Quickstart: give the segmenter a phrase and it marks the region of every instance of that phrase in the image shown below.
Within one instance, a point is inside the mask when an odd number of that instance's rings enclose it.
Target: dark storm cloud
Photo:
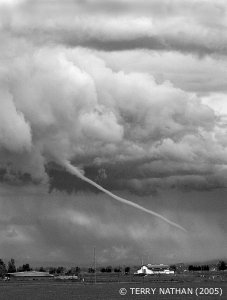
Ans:
[[[87,177],[109,190],[128,190],[139,195],[153,195],[162,190],[172,189],[186,191],[195,190],[202,191],[206,191],[224,188],[227,188],[226,180],[223,174],[219,174],[218,167],[197,163],[193,164],[184,164],[177,162],[159,160],[151,162],[145,161],[143,160],[122,162],[113,164],[104,163],[100,165],[91,164],[91,165],[83,168]],[[52,192],[54,190],[65,191],[70,194],[82,191],[91,191],[95,193],[100,193],[98,190],[91,186],[89,184],[59,168],[48,167],[47,172],[50,179],[49,182],[49,191]],[[106,176],[102,176],[103,172]]]
[[[57,192],[47,195],[44,186],[9,187],[1,184],[0,195],[0,205],[1,209],[0,220],[1,253],[5,257],[13,257],[19,260],[32,262],[42,260],[42,263],[58,261],[89,265],[92,261],[93,253],[93,246],[96,245],[98,263],[102,265],[106,263],[123,263],[130,262],[139,263],[141,256],[148,255],[152,256],[155,261],[160,261],[164,256],[166,261],[171,262],[182,260],[187,261],[199,259],[211,259],[225,256],[226,250],[225,232],[226,225],[223,208],[225,204],[226,191],[197,194],[196,192],[183,193],[168,191],[152,197],[136,197],[130,193],[125,194],[124,196],[142,204],[143,203],[154,208],[170,218],[175,219],[184,224],[190,230],[187,235],[175,231],[158,220],[123,206],[119,209],[118,205],[104,195],[96,195],[92,193],[78,193],[76,197]],[[156,246],[150,250],[151,244]],[[215,206],[212,200],[216,199]]]

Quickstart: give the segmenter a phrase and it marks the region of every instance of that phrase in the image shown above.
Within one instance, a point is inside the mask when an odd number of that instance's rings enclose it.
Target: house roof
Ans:
[[[53,277],[53,275],[46,272],[31,271],[28,271],[24,272],[20,272],[8,273],[6,274],[12,276],[17,277]]]
[[[155,264],[151,265],[153,264],[148,264],[147,267],[150,268],[169,268],[169,265],[159,264]]]

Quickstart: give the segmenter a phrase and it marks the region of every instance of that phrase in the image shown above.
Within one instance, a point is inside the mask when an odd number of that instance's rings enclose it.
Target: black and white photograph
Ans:
[[[227,299],[227,0],[0,0],[0,300],[123,300]]]

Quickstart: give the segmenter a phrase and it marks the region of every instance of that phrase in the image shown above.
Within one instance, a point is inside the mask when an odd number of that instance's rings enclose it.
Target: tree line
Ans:
[[[130,267],[128,266],[124,268],[118,267],[113,268],[112,266],[109,266],[105,267],[101,267],[99,270],[101,271],[99,272],[106,273],[104,272],[109,273],[113,272],[118,273],[124,272],[125,274],[129,274],[130,272]]]
[[[28,263],[22,265],[16,268],[15,259],[11,258],[7,264],[6,265],[2,259],[0,259],[0,277],[4,277],[7,273],[24,272],[33,270]],[[49,272],[49,274],[58,275],[79,275],[81,272],[81,268],[77,266],[75,267],[66,268],[62,266],[45,268],[41,266],[42,267],[35,268],[35,271],[45,272]],[[130,272],[130,267],[128,266],[123,268],[119,266],[120,267],[116,267],[108,266],[106,267],[101,267],[96,270],[96,272],[98,271],[104,273],[104,272],[109,273],[113,272],[116,273],[120,273],[129,274]],[[91,267],[89,267],[86,271],[89,273],[95,273],[95,269]]]
[[[18,267],[16,267],[15,261],[12,257],[8,262],[6,265],[2,259],[0,259],[0,277],[4,277],[6,273],[24,272],[33,270],[28,263],[22,265]],[[75,267],[71,267],[67,269],[66,268],[62,266],[57,266],[59,267],[50,267],[46,268],[42,267],[35,268],[35,271],[45,272],[49,272],[50,274],[57,275],[79,275],[81,272],[81,268],[77,266]],[[123,267],[113,267],[109,265],[110,266],[103,267],[99,267],[96,271],[103,273],[112,273],[112,272],[116,273],[129,274],[131,270],[129,266]],[[189,271],[208,271],[210,270],[210,266],[208,265],[189,265],[188,268]],[[222,271],[227,270],[227,263],[222,260],[217,263],[216,268],[217,266],[217,270]],[[89,267],[86,271],[83,268],[83,272],[94,273],[95,273],[95,270],[93,267]],[[171,264],[170,269],[176,271],[176,266]]]
[[[209,269],[209,265],[203,265],[199,266],[195,265],[197,266],[191,265],[189,265],[188,270],[191,271],[209,271],[210,267]]]
[[[189,265],[188,268],[189,271],[208,271],[210,270],[210,266],[208,265]],[[224,261],[219,261],[217,264],[217,270],[222,271],[227,270],[227,263]]]
[[[0,259],[0,277],[4,277],[6,273],[12,273],[24,271],[31,271],[32,269],[29,264],[23,264],[23,265],[16,268],[15,261],[13,258],[11,258],[7,265],[6,265],[2,259]]]

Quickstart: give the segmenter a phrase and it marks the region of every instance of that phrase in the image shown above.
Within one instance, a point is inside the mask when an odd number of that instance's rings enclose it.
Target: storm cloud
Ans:
[[[106,164],[121,164],[121,168],[130,163],[136,167],[127,176],[129,180],[134,179],[140,180],[143,185],[143,179],[168,177],[172,176],[171,182],[180,185],[183,181],[189,184],[193,181],[189,176],[198,175],[209,185],[208,176],[212,176],[218,185],[225,186],[224,180],[226,157],[226,145],[220,135],[222,131],[222,121],[215,111],[203,102],[199,96],[175,87],[168,81],[157,83],[154,77],[149,74],[134,72],[126,73],[122,71],[116,72],[106,66],[105,61],[95,55],[89,50],[81,48],[73,49],[51,47],[35,48],[30,47],[30,51],[6,62],[1,75],[5,79],[1,88],[2,99],[1,138],[2,166],[9,163],[12,171],[23,173],[28,173],[36,180],[46,179],[45,165],[52,162],[59,163],[63,160],[70,160],[82,168],[88,165],[101,169]],[[182,180],[174,179],[176,172],[181,175]],[[211,182],[212,188],[215,183]]]
[[[109,214],[109,225],[106,217],[101,217],[101,210],[95,209],[93,217],[88,211],[89,201],[94,196],[96,205],[99,198],[102,203],[109,200],[86,183],[67,173],[62,166],[62,161],[69,161],[87,177],[121,197],[125,197],[149,209],[155,209],[167,218],[193,231],[188,239],[183,235],[178,237],[183,246],[182,251],[189,247],[189,258],[195,259],[196,255],[190,247],[190,243],[194,245],[200,240],[202,230],[209,246],[215,241],[210,237],[215,233],[221,243],[226,226],[224,222],[220,225],[217,212],[212,224],[208,224],[206,216],[210,218],[216,200],[207,195],[224,195],[227,186],[226,91],[226,25],[226,5],[225,1],[136,1],[103,1],[99,0],[81,1],[2,1],[0,5],[0,178],[3,191],[1,198],[4,203],[8,197],[12,206],[8,211],[15,222],[13,203],[9,192],[12,187],[16,198],[19,190],[34,195],[31,205],[26,202],[32,216],[29,221],[37,232],[37,240],[44,246],[47,242],[43,228],[48,227],[59,233],[58,239],[47,247],[58,247],[62,238],[60,225],[69,230],[72,219],[78,229],[78,238],[85,242],[93,235],[100,238],[100,246],[108,235],[115,234],[107,258],[103,249],[104,261],[115,255],[129,253],[134,260],[133,247],[141,254],[147,246],[140,248],[136,240],[136,226],[142,231],[142,218],[139,213],[137,226],[119,220],[128,238],[129,248],[125,245],[118,226]],[[40,213],[46,217],[37,222],[33,200],[41,201],[43,206],[54,197],[58,200],[61,196],[72,205],[72,198],[85,202],[77,211],[73,203],[73,216],[65,212],[63,202],[56,200],[56,207],[49,206],[53,214],[45,215],[45,208]],[[198,225],[194,229],[190,222],[193,217],[193,210],[188,214],[188,200],[195,209],[196,204],[187,197],[195,193],[201,201],[200,210],[204,206],[206,196],[209,211],[194,214]],[[177,240],[177,236],[158,221],[152,220],[153,236],[164,235],[159,245],[167,243],[169,235],[172,242]],[[2,231],[9,227],[9,237],[15,238],[18,229],[11,229],[10,217]],[[31,234],[26,230],[21,233],[21,241],[26,239]],[[65,251],[70,253],[71,241],[65,241]],[[166,210],[162,203],[168,204],[168,193],[173,203]],[[226,208],[224,200],[220,200],[220,214]],[[115,216],[115,204],[106,204]],[[125,210],[125,214],[132,220],[135,213]],[[86,226],[86,237],[82,238],[79,232]],[[149,231],[148,226],[141,236],[146,236]],[[62,222],[61,213],[68,216]],[[180,205],[183,215],[177,210]],[[211,253],[207,253],[207,258],[212,258]],[[111,229],[105,233],[104,227]],[[92,232],[94,227],[100,232]],[[173,194],[178,200],[176,205]],[[56,213],[60,218],[52,217]],[[224,255],[221,249],[218,255]]]

